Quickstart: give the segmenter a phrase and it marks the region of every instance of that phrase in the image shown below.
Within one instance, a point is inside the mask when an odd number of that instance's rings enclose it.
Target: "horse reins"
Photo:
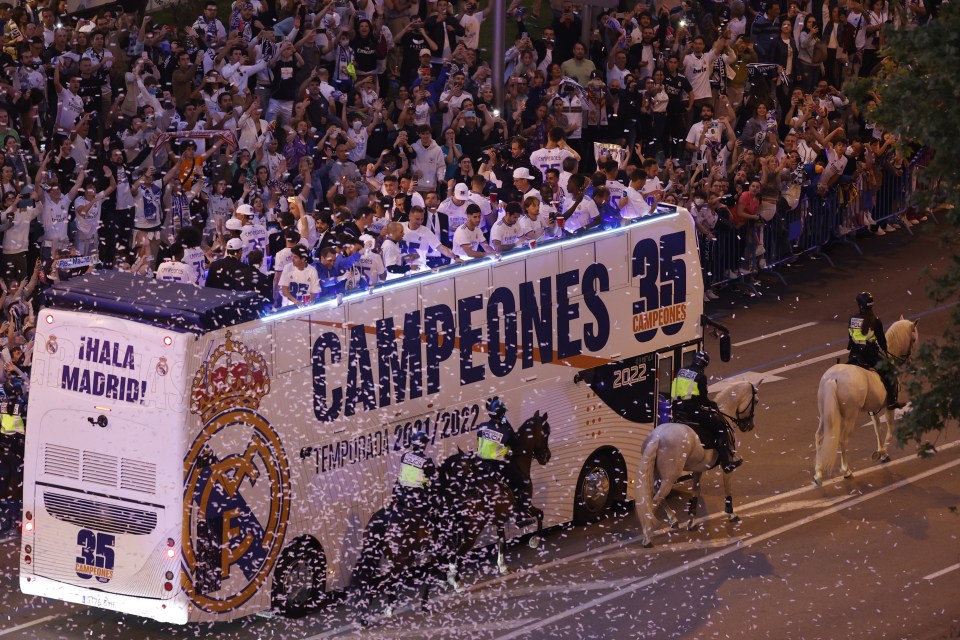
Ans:
[[[755,416],[756,397],[757,391],[755,386],[751,383],[751,398],[749,410],[749,415],[742,416],[739,407],[736,412],[736,416],[732,416],[722,412],[720,412],[723,416],[733,421],[741,431],[746,431],[748,426],[753,420]]]

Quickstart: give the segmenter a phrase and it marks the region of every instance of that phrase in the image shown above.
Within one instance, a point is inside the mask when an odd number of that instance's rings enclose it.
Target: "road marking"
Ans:
[[[472,633],[483,631],[496,631],[513,628],[520,624],[535,622],[531,617],[517,620],[489,621],[482,621],[458,626],[444,625],[437,628],[410,628],[409,621],[403,619],[397,622],[404,626],[403,633],[398,633],[398,629],[360,629],[355,624],[343,626],[305,639],[306,640],[322,640],[352,630],[352,635],[343,636],[345,640],[349,638],[361,638],[365,640],[394,640],[399,636],[410,636],[410,634],[428,638],[434,636],[442,638],[453,637],[457,632]],[[395,618],[408,607],[402,607],[395,610],[394,617]]]
[[[731,377],[722,379],[710,384],[710,392],[722,390],[738,382],[745,381],[750,383],[756,387],[760,386],[761,383],[765,384],[785,380],[785,378],[768,373],[752,371],[748,371]]]
[[[59,614],[57,615],[50,615],[7,629],[0,630],[0,636],[6,635],[30,627],[55,619],[65,616],[63,614]]]
[[[765,372],[766,375],[778,375],[782,373],[813,364],[826,360],[833,359],[848,354],[847,349],[843,349],[790,364]]]
[[[609,602],[720,559],[730,554],[759,544],[793,530],[832,515],[959,465],[960,458],[904,479],[871,493],[864,494],[794,522],[746,539],[739,544],[731,546],[664,572],[642,579],[637,580],[633,584],[586,602],[578,606],[517,629],[503,636],[499,636],[497,640],[511,640]]]
[[[960,563],[956,563],[941,570],[928,575],[922,579],[928,580],[932,580],[955,570],[960,569]]]
[[[798,330],[817,325],[819,323],[815,321],[802,324],[769,334],[766,334],[739,342],[733,343],[732,347],[738,347],[760,341],[769,338],[775,337]]]
[[[751,517],[755,517],[759,515],[778,514],[793,511],[814,509],[828,507],[848,499],[848,496],[837,496],[837,497],[818,500],[803,500],[787,502],[763,509],[750,512]]]
[[[465,590],[471,592],[514,579],[527,576],[569,563],[575,563],[584,559],[614,551],[641,540],[642,535],[636,535],[589,550],[552,560],[548,562],[517,570],[511,574],[476,583]],[[772,503],[797,496],[819,488],[814,485],[811,480],[810,484],[784,493],[775,494],[737,508],[737,512],[741,515]],[[878,463],[857,471],[857,476],[861,478],[874,472],[893,467],[915,459],[915,456],[906,456],[887,463]],[[699,525],[727,516],[722,510],[697,519]],[[960,445],[960,440],[938,447],[938,451],[944,451]],[[826,484],[844,481],[840,474],[831,479],[823,481]],[[658,536],[671,530],[668,526],[653,533]]]

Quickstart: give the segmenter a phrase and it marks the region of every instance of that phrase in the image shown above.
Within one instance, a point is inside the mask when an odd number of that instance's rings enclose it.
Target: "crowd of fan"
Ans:
[[[736,234],[745,259],[728,275],[739,276],[765,268],[760,228],[809,197],[824,197],[844,187],[858,189],[858,219],[842,221],[880,235],[917,219],[874,223],[871,197],[885,177],[901,175],[911,159],[894,136],[872,125],[840,90],[848,77],[873,73],[883,63],[885,29],[914,29],[936,18],[937,0],[752,0],[685,0],[677,7],[621,2],[620,11],[594,9],[587,28],[574,1],[514,0],[506,9],[516,39],[505,53],[505,77],[494,77],[491,52],[481,48],[480,29],[494,7],[476,0],[239,0],[228,6],[208,1],[192,25],[179,30],[110,4],[85,18],[67,14],[61,2],[30,0],[15,8],[0,2],[3,42],[0,105],[3,324],[0,328],[4,379],[24,379],[29,371],[37,288],[88,270],[118,269],[210,287],[257,290],[276,307],[297,305],[426,269],[624,223],[650,214],[660,202],[683,205],[692,212],[705,247],[718,233]],[[495,107],[494,84],[506,91],[502,112]]]

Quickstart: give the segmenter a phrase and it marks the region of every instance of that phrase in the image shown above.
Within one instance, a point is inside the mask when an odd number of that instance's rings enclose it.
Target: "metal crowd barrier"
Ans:
[[[721,220],[714,229],[715,241],[701,240],[700,249],[706,287],[730,286],[753,294],[757,292],[752,276],[762,273],[773,275],[786,283],[781,268],[802,256],[823,258],[833,266],[833,260],[822,250],[830,243],[850,244],[861,256],[862,252],[857,242],[857,237],[888,225],[902,228],[912,234],[911,226],[902,220],[914,190],[937,188],[924,179],[921,168],[913,162],[900,173],[884,168],[880,188],[871,191],[863,189],[863,180],[835,185],[822,197],[816,192],[815,181],[805,187],[798,205],[791,210],[783,198],[779,201],[777,213],[770,222],[753,224],[736,229]],[[756,250],[762,241],[762,253]],[[868,224],[871,219],[876,225]]]

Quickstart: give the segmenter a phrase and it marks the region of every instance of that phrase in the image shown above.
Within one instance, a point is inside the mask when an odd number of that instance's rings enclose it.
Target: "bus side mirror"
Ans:
[[[729,362],[731,358],[731,339],[729,334],[723,334],[720,338],[720,357],[721,361],[725,362]]]

